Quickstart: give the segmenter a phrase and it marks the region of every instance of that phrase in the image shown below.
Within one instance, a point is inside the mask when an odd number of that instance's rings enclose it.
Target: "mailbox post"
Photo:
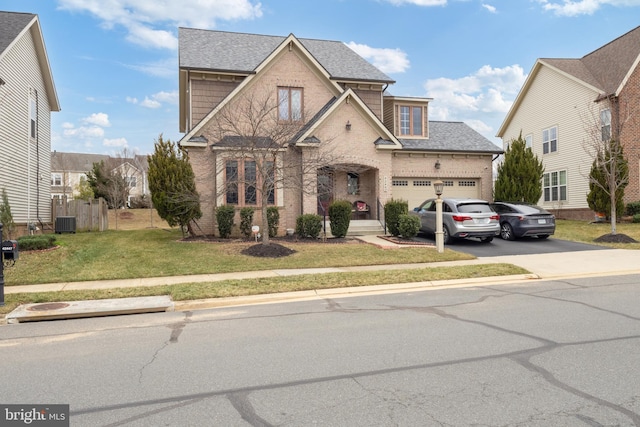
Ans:
[[[16,240],[1,241],[0,258],[0,306],[5,306],[4,293],[4,260],[10,261],[14,263],[18,258],[18,245]],[[0,240],[2,235],[3,225],[4,224],[0,223]]]

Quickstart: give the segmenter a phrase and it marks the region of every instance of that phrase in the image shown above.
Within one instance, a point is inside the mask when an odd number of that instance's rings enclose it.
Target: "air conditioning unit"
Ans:
[[[61,216],[56,218],[55,225],[55,234],[68,233],[76,233],[76,217],[65,216]]]

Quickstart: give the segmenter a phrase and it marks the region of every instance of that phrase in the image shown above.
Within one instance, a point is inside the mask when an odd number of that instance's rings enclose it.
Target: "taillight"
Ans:
[[[500,216],[498,215],[494,215],[490,217],[490,220],[494,220],[498,221],[500,220]]]
[[[521,221],[525,220],[525,217],[521,215],[519,217],[518,215],[518,220]]]
[[[472,217],[468,216],[457,215],[453,215],[452,218],[454,221],[458,222],[462,222],[466,220],[472,220]]]

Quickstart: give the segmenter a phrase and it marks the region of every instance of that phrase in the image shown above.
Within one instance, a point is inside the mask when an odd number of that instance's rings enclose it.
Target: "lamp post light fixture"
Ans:
[[[444,184],[441,180],[438,180],[433,183],[435,191],[437,197],[436,202],[436,230],[435,234],[436,242],[436,248],[438,253],[444,253],[443,218],[443,211],[442,206],[443,202],[441,196],[443,192]]]

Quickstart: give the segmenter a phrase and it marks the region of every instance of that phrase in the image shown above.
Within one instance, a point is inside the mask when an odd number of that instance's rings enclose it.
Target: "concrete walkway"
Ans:
[[[21,306],[5,317],[9,323],[17,323],[21,321],[46,319],[49,311],[52,318],[61,318],[61,310],[65,311],[67,317],[83,317],[114,314],[171,310],[180,310],[307,298],[328,297],[328,295],[360,294],[368,292],[395,292],[411,289],[430,288],[435,286],[468,285],[480,283],[526,280],[625,274],[640,274],[640,251],[615,249],[532,255],[520,255],[478,258],[474,260],[416,264],[403,264],[305,269],[284,269],[260,271],[114,280],[56,283],[50,284],[5,287],[5,294],[75,290],[104,289],[167,285],[253,278],[261,278],[309,274],[425,268],[447,266],[504,263],[516,265],[528,270],[531,274],[504,277],[422,282],[339,289],[334,289],[245,297],[223,298],[167,304],[166,298],[146,299],[137,312],[130,299],[110,300],[108,304],[89,301],[69,303],[64,307],[56,306],[49,310],[46,304],[32,304]],[[361,236],[360,240],[386,248],[396,248],[400,246],[374,236]],[[95,311],[90,310],[92,306],[96,307]],[[120,306],[126,305],[126,310]]]

